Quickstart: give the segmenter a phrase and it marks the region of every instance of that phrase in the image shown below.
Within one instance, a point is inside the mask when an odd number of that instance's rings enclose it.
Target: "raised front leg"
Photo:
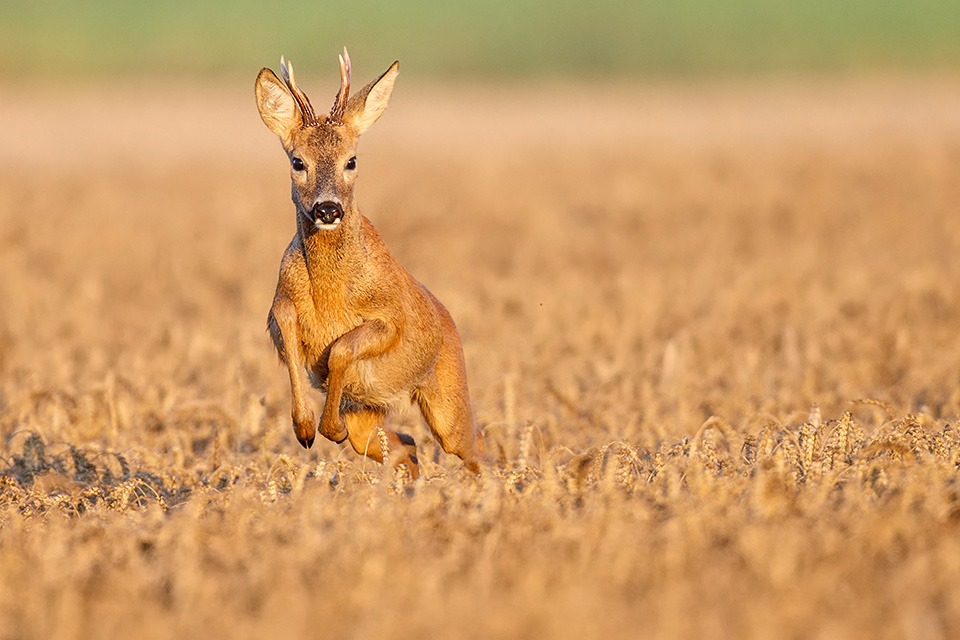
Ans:
[[[292,417],[295,433],[298,440],[304,448],[310,448],[315,440],[316,431],[314,414],[307,402],[305,391],[307,383],[295,306],[291,300],[284,296],[278,296],[274,301],[271,311],[271,320],[270,327],[275,343],[280,339],[277,345],[281,357],[287,366],[290,378],[292,402]]]
[[[344,383],[344,375],[349,366],[360,360],[374,357],[383,353],[395,345],[398,338],[396,327],[382,320],[370,320],[353,329],[342,336],[331,346],[328,362],[327,396],[320,427],[321,435],[338,443],[347,438],[348,433],[340,413],[340,408]]]

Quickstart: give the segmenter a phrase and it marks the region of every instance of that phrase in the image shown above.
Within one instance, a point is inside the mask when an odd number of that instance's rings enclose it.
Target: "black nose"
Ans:
[[[331,224],[339,220],[343,215],[343,210],[341,204],[331,201],[325,201],[320,203],[315,204],[312,212],[315,219],[323,224]]]

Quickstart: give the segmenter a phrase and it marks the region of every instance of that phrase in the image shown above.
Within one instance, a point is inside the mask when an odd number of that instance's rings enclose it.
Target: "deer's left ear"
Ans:
[[[344,124],[354,129],[358,135],[367,130],[380,116],[386,108],[397,76],[399,72],[399,62],[395,61],[384,74],[364,87],[348,101],[343,118]]]

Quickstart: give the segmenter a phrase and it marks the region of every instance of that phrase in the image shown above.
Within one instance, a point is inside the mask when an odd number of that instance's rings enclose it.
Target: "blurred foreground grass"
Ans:
[[[400,3],[378,3],[367,0],[345,3],[286,0],[274,3],[174,0],[163,3],[133,3],[120,0],[80,0],[68,3],[11,1],[0,4],[0,76],[23,73],[48,75],[187,74],[238,76],[275,62],[282,51],[309,72],[322,60],[330,62],[343,44],[349,45],[359,68],[379,67],[399,57],[412,75],[547,76],[718,74],[899,70],[960,67],[960,14],[954,1],[824,0],[797,2],[786,0],[687,0],[677,2],[606,0],[590,3],[559,0],[547,6],[531,0],[458,3],[417,0]]]
[[[889,420],[867,437],[850,414],[824,421],[815,410],[804,425],[771,425],[751,433],[718,419],[707,421],[692,439],[646,445],[612,442],[574,455],[558,447],[537,456],[532,430],[522,432],[518,457],[497,464],[475,480],[428,463],[417,484],[367,469],[359,461],[323,459],[309,465],[288,456],[238,456],[217,444],[231,425],[218,423],[176,461],[141,450],[122,454],[64,443],[46,447],[38,434],[8,438],[0,481],[0,628],[8,638],[131,637],[160,639],[194,637],[460,638],[773,638],[945,638],[960,620],[958,514],[956,471],[960,453],[956,429],[923,415]],[[46,411],[72,411],[60,398],[36,398]]]

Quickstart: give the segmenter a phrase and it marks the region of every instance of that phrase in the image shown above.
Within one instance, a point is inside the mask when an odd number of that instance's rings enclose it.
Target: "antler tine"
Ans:
[[[319,124],[312,105],[307,97],[299,88],[296,84],[294,70],[292,64],[281,56],[281,74],[299,107],[303,120],[303,126],[314,126]]]
[[[343,48],[343,54],[339,56],[341,77],[341,86],[336,96],[334,104],[328,117],[328,122],[335,124],[342,124],[342,120],[349,96],[351,65],[349,56],[346,47]]]
[[[341,60],[342,64],[345,60],[345,65],[347,84],[349,85],[350,76],[351,70],[351,64],[349,55],[346,47],[344,45],[343,51],[343,55],[341,56]],[[341,66],[344,67],[343,63]]]

